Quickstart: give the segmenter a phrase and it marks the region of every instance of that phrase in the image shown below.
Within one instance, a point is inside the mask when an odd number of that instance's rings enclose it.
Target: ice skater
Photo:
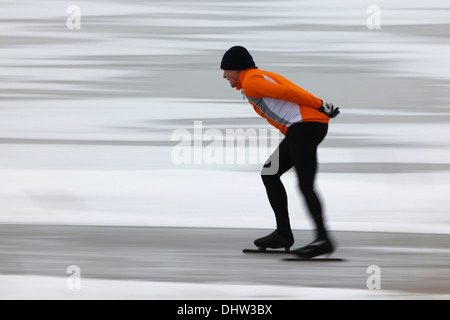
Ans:
[[[278,74],[258,69],[251,55],[245,47],[235,46],[225,52],[221,62],[221,69],[224,70],[223,77],[229,81],[232,88],[242,91],[256,112],[274,126],[280,130],[285,137],[276,150],[269,158],[263,167],[261,174],[270,204],[275,214],[276,222],[276,230],[269,235],[256,240],[255,245],[262,249],[270,248],[274,249],[283,248],[289,251],[294,242],[288,211],[288,201],[286,191],[280,178],[285,173],[294,166],[298,178],[300,189],[315,225],[316,238],[311,243],[292,252],[303,258],[312,258],[320,255],[333,253],[334,249],[325,225],[321,202],[314,188],[314,182],[317,170],[317,148],[327,134],[329,119],[338,115],[340,108],[335,108],[333,104],[325,102]]]

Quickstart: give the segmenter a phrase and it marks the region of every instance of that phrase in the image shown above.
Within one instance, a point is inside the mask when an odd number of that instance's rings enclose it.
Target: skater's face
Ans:
[[[230,83],[231,87],[234,88],[237,86],[240,74],[241,74],[241,70],[225,70],[223,76],[223,78],[227,79]]]

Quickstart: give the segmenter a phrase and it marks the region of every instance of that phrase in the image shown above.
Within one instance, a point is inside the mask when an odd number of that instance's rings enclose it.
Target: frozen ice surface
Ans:
[[[251,299],[264,300],[340,300],[344,299],[357,300],[384,300],[388,299],[399,300],[448,300],[450,295],[440,294],[418,294],[393,291],[385,292],[377,290],[336,288],[294,287],[270,285],[222,284],[162,282],[96,279],[83,279],[78,289],[67,290],[67,279],[63,278],[39,276],[13,276],[0,276],[0,282],[2,286],[0,290],[0,299],[14,300],[18,299],[45,300],[53,299],[64,300],[98,300],[100,296],[102,300],[184,300],[188,297],[193,300],[247,300]],[[46,290],[42,291],[43,286]]]

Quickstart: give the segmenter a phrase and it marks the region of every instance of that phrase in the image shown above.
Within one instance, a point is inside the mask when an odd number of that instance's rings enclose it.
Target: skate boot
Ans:
[[[277,231],[274,231],[269,235],[258,239],[254,241],[255,246],[259,247],[260,251],[264,251],[268,248],[276,249],[283,248],[287,251],[289,251],[294,242],[293,236],[289,237],[282,235]]]
[[[328,238],[319,238],[304,247],[294,250],[293,253],[294,253],[300,257],[300,258],[309,259],[322,255],[327,254],[331,254],[334,250],[334,248],[331,242]]]

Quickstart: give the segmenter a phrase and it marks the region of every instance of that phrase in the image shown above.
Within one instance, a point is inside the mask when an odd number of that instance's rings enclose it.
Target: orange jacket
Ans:
[[[236,89],[243,90],[243,92],[256,112],[267,120],[271,124],[277,128],[285,135],[292,124],[299,122],[315,122],[328,123],[329,117],[318,110],[322,105],[322,100],[314,96],[285,78],[277,74],[257,69],[246,69],[240,75]]]

